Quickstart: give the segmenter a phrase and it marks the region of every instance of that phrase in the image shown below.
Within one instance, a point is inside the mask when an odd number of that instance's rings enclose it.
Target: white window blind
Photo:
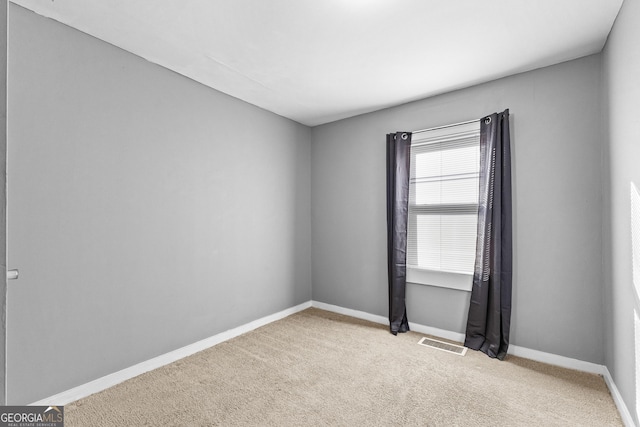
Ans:
[[[414,134],[412,138],[408,230],[408,267],[434,271],[472,274],[474,267],[477,227],[477,217],[479,174],[479,138],[480,132],[479,121],[467,124],[437,129]]]

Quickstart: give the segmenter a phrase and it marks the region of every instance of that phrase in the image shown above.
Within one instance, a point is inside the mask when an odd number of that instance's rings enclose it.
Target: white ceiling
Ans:
[[[234,0],[10,0],[15,3],[87,33],[220,91],[304,124],[312,126],[403,103],[525,71],[573,59],[601,51],[623,0]]]

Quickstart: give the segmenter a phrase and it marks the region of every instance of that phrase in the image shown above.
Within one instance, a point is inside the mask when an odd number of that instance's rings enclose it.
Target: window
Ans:
[[[476,248],[479,171],[479,142],[480,130],[479,121],[468,124],[441,128],[413,134],[411,150],[410,192],[408,226],[407,281],[417,283],[467,290],[471,290]]]

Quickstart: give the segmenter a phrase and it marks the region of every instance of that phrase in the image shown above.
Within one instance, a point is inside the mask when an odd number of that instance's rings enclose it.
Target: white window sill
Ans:
[[[473,274],[465,273],[442,271],[424,269],[412,267],[407,267],[407,273],[406,280],[408,283],[412,283],[446,288],[470,292],[472,288],[473,278]]]

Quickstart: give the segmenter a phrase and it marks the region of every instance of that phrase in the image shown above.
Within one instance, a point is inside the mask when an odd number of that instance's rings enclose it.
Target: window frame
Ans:
[[[465,272],[430,269],[409,264],[409,258],[407,260],[406,279],[407,283],[439,287],[470,292],[472,288],[473,278],[473,272]],[[475,121],[458,125],[445,126],[423,132],[426,134],[416,138],[416,133],[413,134],[412,143],[411,160],[415,159],[413,149],[414,144],[419,145],[429,144],[428,140],[439,141],[449,138],[453,141],[461,140],[471,135],[477,139],[479,148],[480,122]],[[410,205],[408,211],[408,227],[416,227],[417,220],[411,221],[411,216],[417,216],[420,212],[436,214],[473,214],[477,215],[478,203],[473,204],[443,204],[417,207]],[[408,236],[412,230],[408,229]],[[407,258],[410,257],[407,249]]]

